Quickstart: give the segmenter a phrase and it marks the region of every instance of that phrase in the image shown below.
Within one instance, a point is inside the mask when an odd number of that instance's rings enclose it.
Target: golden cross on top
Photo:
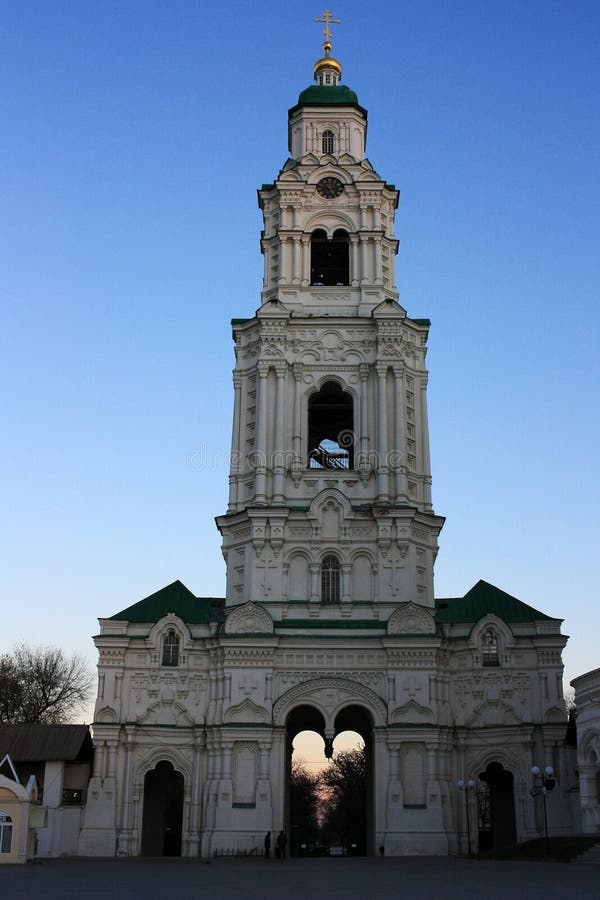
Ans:
[[[325,27],[322,33],[324,34],[326,41],[330,40],[332,36],[329,26],[332,24],[340,24],[341,20],[336,19],[332,18],[333,15],[331,11],[325,10],[322,15],[322,18],[315,18],[314,21],[318,23],[324,23]]]

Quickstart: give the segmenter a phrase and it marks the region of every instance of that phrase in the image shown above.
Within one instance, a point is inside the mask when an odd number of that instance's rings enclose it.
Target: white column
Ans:
[[[361,234],[360,238],[361,274],[360,283],[364,285],[369,283],[368,250],[368,237]]]
[[[131,802],[132,780],[132,762],[134,738],[134,726],[128,726],[125,730],[125,757],[123,781],[123,789],[121,801],[120,819],[118,841],[118,849],[121,854],[128,855],[132,848],[130,847],[131,827]]]
[[[381,237],[379,236],[372,240],[373,247],[373,259],[374,265],[373,269],[374,273],[374,281],[376,285],[383,285],[382,253],[382,248]]]
[[[360,380],[360,449],[359,470],[365,474],[369,471],[369,437],[368,414],[368,385],[369,365],[366,363],[362,363],[359,368]]]
[[[301,280],[301,286],[306,287],[310,284],[310,235],[302,235],[301,242],[302,257]]]
[[[267,447],[268,401],[267,393],[268,385],[268,363],[260,362],[257,367],[257,396],[256,400],[257,408],[255,448],[254,459],[256,476],[255,481],[255,504],[260,505],[267,505],[266,486],[267,462]]]
[[[293,364],[294,385],[293,428],[292,441],[293,460],[292,461],[292,474],[298,478],[303,468],[302,460],[301,435],[301,387],[303,371],[303,367],[301,363],[297,363]]]
[[[320,598],[319,581],[320,568],[319,565],[315,563],[310,563],[310,602],[318,602]]]
[[[265,241],[264,248],[264,263],[263,284],[263,288],[266,289],[269,285],[270,261],[270,246]]]
[[[394,367],[394,387],[395,421],[394,450],[396,464],[395,469],[395,496],[397,504],[407,501],[406,453],[405,416],[403,366]]]
[[[116,777],[116,763],[118,744],[117,740],[111,740],[107,742],[108,746],[107,775],[107,777]]]
[[[233,371],[234,397],[233,425],[231,451],[229,483],[229,512],[237,508],[238,500],[238,495],[239,475],[241,458],[240,437],[241,395],[241,373]]]
[[[284,462],[284,425],[285,407],[284,403],[285,395],[287,362],[280,362],[275,365],[276,377],[275,433],[273,466],[274,476],[273,503],[277,505],[284,505],[284,473],[285,469]]]
[[[350,236],[350,248],[351,256],[350,260],[351,270],[350,274],[351,276],[351,284],[354,288],[359,286],[359,240],[357,235],[354,234]]]
[[[292,284],[299,284],[301,280],[301,243],[300,236],[294,235],[292,239],[293,245],[293,267]]]
[[[223,762],[222,769],[222,777],[225,779],[231,779],[232,748],[232,744],[226,743],[228,744],[223,744],[222,751],[222,758]]]
[[[348,603],[352,600],[351,593],[351,564],[347,563],[341,563],[341,603]]]
[[[430,454],[427,407],[427,398],[426,393],[427,389],[428,377],[426,373],[421,376],[420,385],[420,403],[421,423],[422,445],[422,470],[424,478],[423,489],[423,499],[426,509],[432,509],[431,494],[431,475]]]
[[[366,228],[366,201],[361,197],[359,213],[360,214],[359,225],[359,229],[363,229]]]
[[[386,392],[387,364],[379,362],[376,366],[377,371],[378,429],[378,444],[377,448],[378,458],[377,462],[378,480],[378,503],[389,503],[389,453]]]
[[[396,288],[396,255],[397,241],[395,246],[391,243],[389,249],[389,261],[390,283],[390,287],[395,290]]]
[[[106,748],[105,742],[100,742],[99,737],[100,739],[99,729],[95,729],[96,744],[94,752],[93,765],[93,777],[104,778],[105,772]]]
[[[288,237],[280,235],[279,271],[279,283],[285,283],[288,279],[288,252],[287,248],[288,244]]]

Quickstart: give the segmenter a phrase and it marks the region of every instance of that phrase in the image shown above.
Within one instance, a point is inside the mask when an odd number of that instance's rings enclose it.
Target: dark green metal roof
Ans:
[[[552,619],[553,618],[537,610],[485,581],[479,580],[462,598],[440,599],[436,600],[436,617],[438,622],[451,624],[462,623],[475,623],[488,614],[494,614],[507,623],[518,623]]]
[[[366,114],[366,112],[360,105],[358,101],[357,94],[348,87],[344,85],[311,85],[300,93],[298,100],[297,106],[352,106],[356,107]]]
[[[180,581],[178,580],[165,587],[109,618],[113,620],[117,620],[135,623],[155,623],[168,614],[173,613],[189,624],[205,624],[209,622],[222,621],[224,617],[223,611],[225,600],[221,598],[198,598]]]

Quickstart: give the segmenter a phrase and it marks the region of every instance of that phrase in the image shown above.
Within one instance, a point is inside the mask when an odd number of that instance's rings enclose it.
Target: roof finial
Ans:
[[[322,15],[322,18],[315,18],[314,21],[318,23],[324,23],[325,27],[322,32],[325,37],[325,41],[323,47],[326,56],[329,56],[332,46],[330,40],[332,36],[330,29],[330,24],[340,24],[341,20],[332,18],[333,14],[330,10],[325,10]]]
[[[315,64],[314,69],[314,76],[318,85],[326,85],[337,86],[342,73],[341,64],[330,56],[332,45],[330,39],[333,35],[329,27],[333,24],[340,24],[341,20],[333,18],[333,13],[329,10],[325,10],[320,18],[315,18],[314,21],[320,23],[324,23],[325,27],[322,32],[325,37],[323,45],[324,57]]]

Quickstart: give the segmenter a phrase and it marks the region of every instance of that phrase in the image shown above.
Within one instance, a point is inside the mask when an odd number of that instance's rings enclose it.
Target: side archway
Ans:
[[[184,776],[174,768],[173,763],[162,759],[155,767],[147,772],[144,779],[144,795],[143,804],[141,854],[145,856],[181,856],[184,788]]]
[[[516,843],[517,837],[516,827],[513,773],[497,761],[489,763],[484,771],[479,773],[477,783],[478,819],[479,847],[480,851],[507,846]]]

